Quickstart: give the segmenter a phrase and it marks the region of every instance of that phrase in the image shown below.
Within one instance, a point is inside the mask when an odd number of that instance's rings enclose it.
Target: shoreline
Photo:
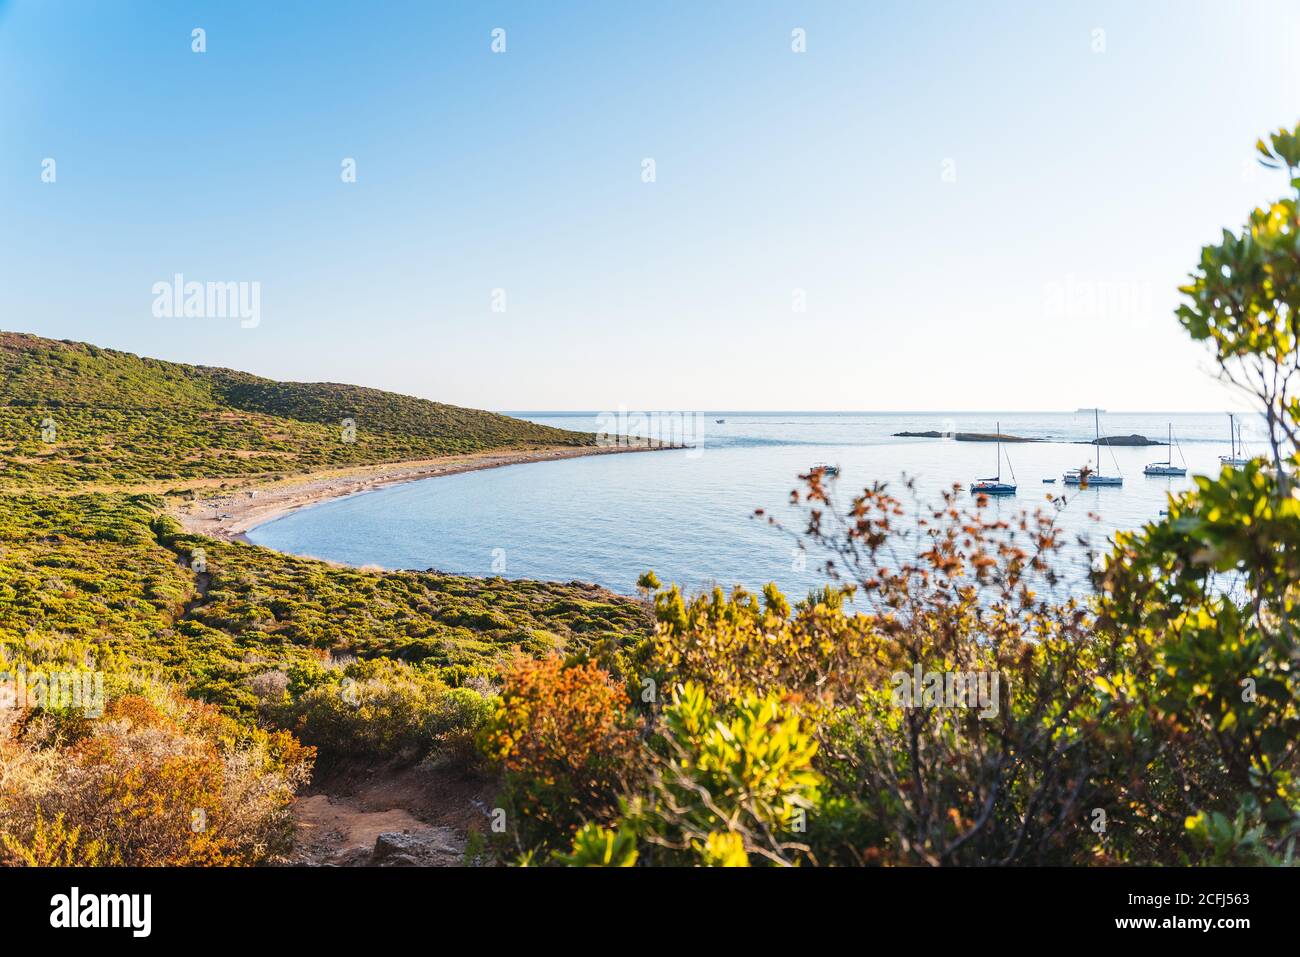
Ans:
[[[265,485],[243,487],[169,506],[168,511],[188,533],[222,540],[253,544],[247,536],[253,529],[304,508],[373,490],[438,477],[506,466],[600,455],[670,450],[656,447],[551,446],[532,450],[492,451],[334,470],[275,480]]]

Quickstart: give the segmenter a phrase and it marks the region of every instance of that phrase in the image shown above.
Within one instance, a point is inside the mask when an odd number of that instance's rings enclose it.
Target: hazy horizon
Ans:
[[[954,413],[965,415],[1069,415],[1091,413],[1091,408],[1023,409],[929,408],[865,409],[709,409],[703,408],[686,410],[664,407],[635,410],[644,413],[688,412],[709,415],[806,415],[810,416],[857,415],[903,415],[912,414],[935,415]],[[1109,414],[1120,415],[1167,414],[1194,416],[1240,414],[1236,410],[1218,409],[1131,409],[1100,409],[1102,417]],[[528,414],[533,415],[594,415],[609,411],[604,409],[531,409],[520,408],[511,410],[501,409],[484,410],[504,415]]]

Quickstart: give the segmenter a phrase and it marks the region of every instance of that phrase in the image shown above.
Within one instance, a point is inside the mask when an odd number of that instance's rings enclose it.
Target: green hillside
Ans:
[[[65,487],[70,483],[125,485],[191,479],[284,474],[498,449],[590,444],[590,435],[541,426],[508,417],[357,386],[328,383],[279,382],[228,369],[171,363],[81,343],[50,340],[25,334],[0,332],[0,484],[10,487]],[[344,419],[355,422],[354,441],[345,441]]]
[[[186,535],[164,513],[158,497],[96,494],[54,497],[19,495],[4,498],[0,524],[0,648],[19,663],[94,663],[113,673],[155,674],[187,686],[194,695],[241,714],[253,706],[248,682],[261,673],[307,666],[324,658],[394,658],[458,684],[474,675],[491,676],[509,655],[581,650],[606,641],[615,645],[648,635],[651,617],[643,604],[588,585],[472,578],[425,572],[372,572],[338,567],[261,548]],[[202,548],[204,572],[194,571],[195,550]]]

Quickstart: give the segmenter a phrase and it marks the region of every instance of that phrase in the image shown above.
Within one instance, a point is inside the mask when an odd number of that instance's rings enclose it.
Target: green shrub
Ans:
[[[566,854],[556,853],[553,860],[557,863],[573,867],[630,867],[636,864],[638,856],[635,834],[628,828],[613,830],[589,823],[581,828],[575,835],[571,852]]]
[[[756,861],[789,864],[800,860],[809,851],[804,841],[809,813],[817,807],[822,778],[812,765],[818,746],[808,721],[773,694],[762,698],[752,694],[719,708],[698,685],[688,684],[676,690],[672,701],[664,710],[661,736],[651,747],[649,784],[644,795],[633,795],[628,820],[644,841],[654,846],[653,862],[733,866]]]
[[[448,687],[436,673],[387,659],[352,661],[343,665],[296,669],[295,674],[265,673],[259,683],[264,691],[260,712],[267,721],[292,729],[300,739],[318,749],[323,759],[331,763],[345,760],[411,763],[433,754],[458,764],[471,764],[478,758],[473,738],[495,708],[492,699],[473,689]]]

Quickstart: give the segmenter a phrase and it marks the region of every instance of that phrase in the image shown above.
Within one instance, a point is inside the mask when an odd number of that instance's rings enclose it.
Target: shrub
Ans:
[[[428,687],[411,680],[395,680],[376,677],[358,680],[347,676],[336,682],[330,682],[309,690],[291,704],[292,726],[301,739],[317,747],[325,758],[332,760],[354,757],[416,761],[430,744],[426,736],[426,728],[431,717],[433,696],[441,692],[441,687]]]
[[[1100,579],[1102,629],[1125,637],[1132,648],[1134,698],[1148,711],[1151,726],[1164,734],[1166,756],[1177,752],[1182,786],[1158,803],[1142,795],[1146,814],[1188,819],[1187,838],[1180,846],[1193,861],[1236,862],[1290,858],[1300,831],[1300,721],[1296,607],[1300,592],[1300,507],[1295,476],[1300,465],[1300,403],[1296,373],[1300,366],[1300,265],[1295,254],[1300,227],[1300,129],[1280,130],[1256,145],[1264,166],[1286,171],[1291,195],[1252,212],[1240,232],[1224,229],[1221,241],[1206,246],[1186,286],[1177,315],[1191,337],[1210,346],[1221,377],[1255,399],[1267,434],[1268,456],[1196,481],[1195,490],[1171,500],[1167,516],[1135,533],[1121,535]]]
[[[583,867],[630,867],[636,864],[638,856],[635,836],[628,827],[614,830],[590,823],[584,825],[575,835],[571,852],[567,854],[555,853],[554,861],[566,866]]]
[[[593,663],[568,665],[554,656],[539,660],[520,659],[506,674],[502,695],[481,739],[486,753],[504,769],[507,817],[515,823],[515,847],[520,851],[539,849],[550,851],[569,848],[574,834],[585,823],[608,823],[617,817],[620,796],[636,771],[638,755],[626,693],[608,673]]]
[[[302,672],[283,683],[287,690],[299,692],[286,703],[268,703],[263,712],[271,720],[293,729],[303,741],[317,747],[328,761],[350,759],[413,762],[435,752],[465,763],[473,758],[472,738],[491,712],[491,700],[468,688],[449,689],[436,672],[422,670],[388,659],[350,662],[341,667],[323,668],[309,676]],[[278,680],[269,683],[278,688]]]
[[[241,727],[212,708],[167,692],[148,698],[132,694],[110,701],[102,718],[88,722],[83,733],[69,739],[39,718],[12,727],[0,744],[0,766],[15,772],[0,777],[0,846],[6,863],[156,866],[261,863],[287,852],[292,836],[291,800],[309,775],[314,754],[284,732],[271,733]]]
[[[643,839],[657,849],[651,861],[731,866],[748,864],[750,858],[788,865],[806,857],[809,849],[802,841],[809,814],[817,805],[822,778],[812,767],[817,745],[809,724],[796,710],[772,695],[761,698],[752,693],[733,704],[719,708],[698,685],[688,684],[676,690],[671,704],[664,710],[662,736],[651,745],[651,771],[645,796],[634,796],[628,818]]]
[[[727,599],[718,591],[685,604],[673,589],[659,594],[656,650],[664,669],[724,700],[753,694],[777,696],[808,721],[819,746],[813,767],[823,776],[820,805],[809,813],[808,857],[823,863],[999,863],[1070,861],[1095,844],[1083,813],[1108,785],[1109,750],[1094,729],[1115,715],[1095,694],[1095,682],[1114,671],[1119,640],[1095,641],[1086,607],[1057,594],[1052,566],[1061,547],[1052,512],[1025,513],[1010,521],[986,517],[980,505],[959,508],[956,488],[933,508],[897,497],[883,484],[863,490],[840,513],[817,472],[793,498],[804,507],[803,541],[823,555],[832,584],[794,606],[769,585],[761,602],[740,590]],[[981,690],[988,701],[925,699],[918,692],[932,678],[964,699]],[[897,693],[915,680],[917,694],[907,701]]]
[[[103,847],[95,842],[81,842],[79,828],[65,826],[64,814],[60,813],[51,821],[46,820],[41,810],[37,808],[28,843],[10,833],[0,832],[0,847],[9,855],[9,862],[31,867],[99,866],[103,863]]]
[[[477,745],[477,735],[491,718],[496,708],[495,695],[487,695],[470,687],[449,688],[436,702],[427,730],[435,745],[439,757],[452,765],[465,767],[477,764],[480,754]]]
[[[825,589],[793,611],[784,596],[769,583],[760,601],[741,588],[726,596],[720,588],[685,603],[675,585],[655,597],[659,626],[654,639],[654,670],[663,678],[695,682],[711,696],[730,699],[754,690],[761,693],[794,691],[828,704],[852,701],[859,688],[884,678],[886,661],[879,656],[881,645],[868,620],[843,614],[844,603],[853,596],[853,587]]]

